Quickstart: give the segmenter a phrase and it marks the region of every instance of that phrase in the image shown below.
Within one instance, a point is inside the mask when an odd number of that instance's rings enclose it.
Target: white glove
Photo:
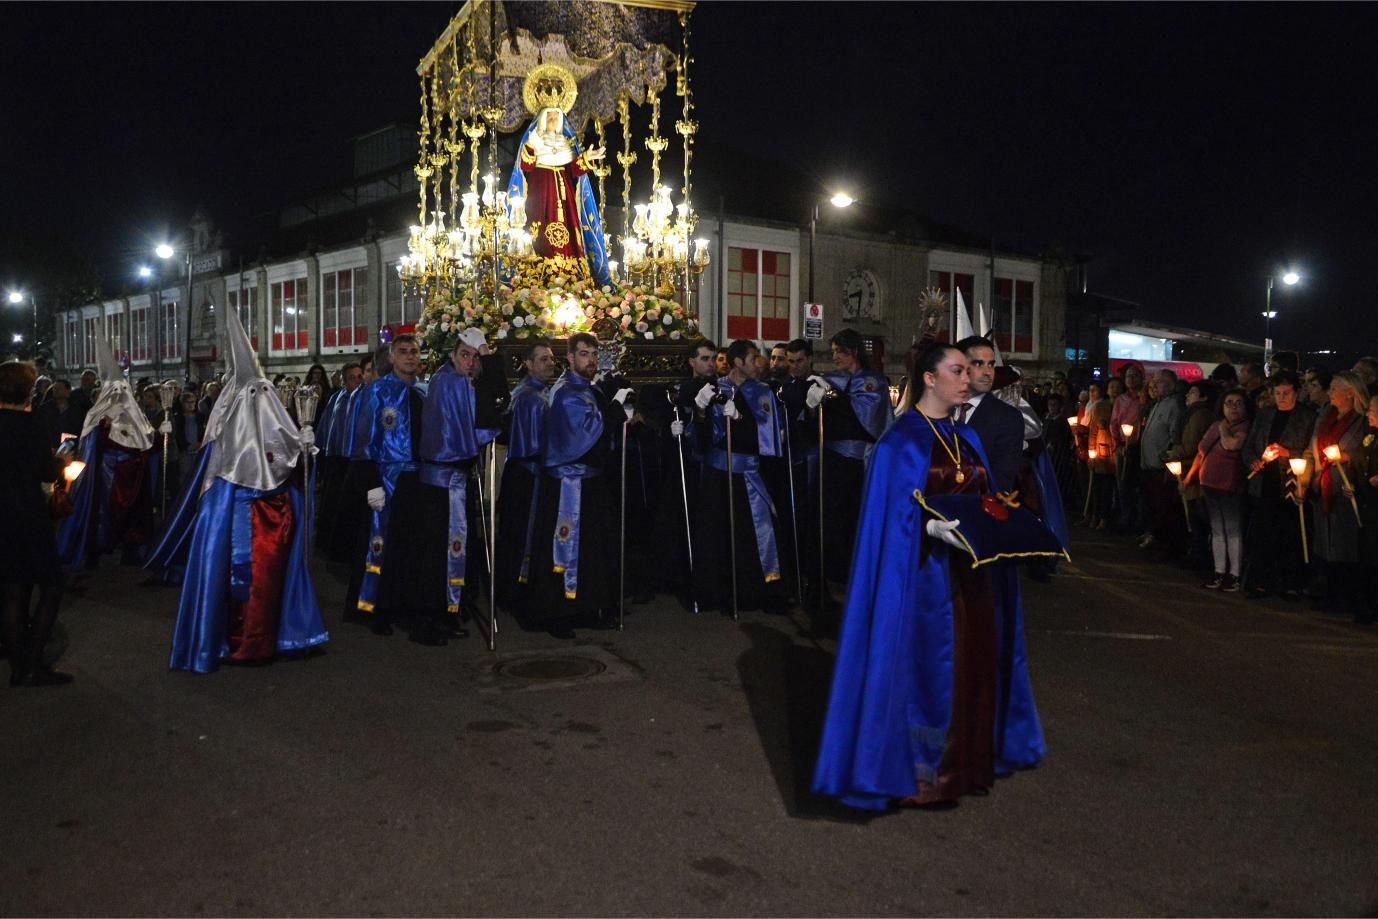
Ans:
[[[715,384],[709,383],[703,386],[696,396],[694,401],[696,406],[700,409],[706,409],[712,400],[716,391]]]
[[[376,487],[369,490],[367,494],[367,501],[370,508],[375,512],[380,512],[386,507],[386,493],[383,487]]]
[[[631,406],[627,405],[623,405],[623,409],[625,413],[628,424],[631,422],[635,414],[635,409]]]
[[[308,450],[315,444],[315,438],[312,426],[306,425],[300,431],[300,441],[303,447]]]
[[[959,520],[944,521],[932,519],[925,524],[925,530],[928,535],[954,548],[965,550],[965,547],[955,532],[960,523]]]
[[[684,423],[677,418],[671,422],[670,431],[672,435],[677,438],[681,437],[684,432]]]
[[[606,372],[602,370],[598,370],[592,379],[591,382],[592,385],[596,385],[600,383],[604,378]]]
[[[724,403],[722,409],[724,416],[733,420],[741,419],[741,415],[734,401],[729,401]]]
[[[627,398],[631,396],[633,392],[632,388],[626,387],[620,389],[614,394],[613,399],[614,402],[625,405]]]
[[[158,432],[165,435],[172,433],[173,429],[172,423],[166,419],[159,425]]]
[[[806,405],[811,409],[815,409],[818,407],[830,388],[826,384],[814,383],[806,393]]]
[[[824,387],[825,391],[833,388],[831,384],[827,381],[825,377],[816,373],[808,375],[807,379],[818,385]]]

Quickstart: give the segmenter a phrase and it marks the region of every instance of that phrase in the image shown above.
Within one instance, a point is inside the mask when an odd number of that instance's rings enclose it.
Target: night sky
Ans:
[[[1143,304],[1138,313],[1162,321],[1261,340],[1265,277],[1295,265],[1305,283],[1273,292],[1279,346],[1378,350],[1378,320],[1371,272],[1378,202],[1375,47],[1378,5],[965,5],[736,3],[706,2],[693,15],[696,96],[702,143],[750,151],[810,176],[819,194],[846,185],[863,201],[903,207],[1014,249],[1090,254],[1091,290]],[[138,4],[0,4],[0,103],[3,159],[0,284],[22,283],[43,253],[65,250],[91,259],[107,291],[119,290],[153,243],[178,230],[198,203],[221,222],[263,214],[349,176],[352,136],[417,116],[415,66],[459,4]]]

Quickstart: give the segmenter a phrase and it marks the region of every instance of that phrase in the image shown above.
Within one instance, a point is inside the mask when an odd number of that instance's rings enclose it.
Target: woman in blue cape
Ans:
[[[981,443],[970,427],[952,422],[952,409],[968,400],[967,363],[961,351],[936,343],[918,356],[909,397],[916,401],[877,442],[870,460],[842,630],[813,790],[860,809],[883,810],[897,802],[914,805],[934,804],[990,788],[996,776],[1039,763],[1045,750],[1028,678],[1016,576],[1011,566],[974,567],[955,529],[960,520],[944,521],[930,515],[913,498],[916,488],[926,495],[988,493],[987,462]],[[992,577],[1014,582],[993,589]]]

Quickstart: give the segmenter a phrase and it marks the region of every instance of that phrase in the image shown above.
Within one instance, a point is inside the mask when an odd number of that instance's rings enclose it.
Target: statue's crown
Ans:
[[[564,94],[563,81],[556,79],[547,79],[539,82],[535,89],[535,98],[539,108],[561,108]]]
[[[556,108],[568,114],[577,98],[578,88],[573,75],[565,68],[552,64],[541,64],[532,69],[528,74],[523,84],[523,101],[528,111],[534,114],[545,108]]]

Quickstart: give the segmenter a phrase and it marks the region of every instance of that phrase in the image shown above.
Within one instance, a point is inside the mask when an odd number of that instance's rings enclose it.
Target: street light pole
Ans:
[[[191,340],[192,318],[193,263],[191,246],[189,244],[186,249],[187,287],[186,310],[186,325],[184,363],[184,378],[188,385],[191,381],[191,357],[190,350]]]
[[[813,303],[814,299],[815,259],[815,249],[816,229],[819,213],[819,203],[815,201],[812,210],[809,241],[809,267],[808,290],[808,302]]]

